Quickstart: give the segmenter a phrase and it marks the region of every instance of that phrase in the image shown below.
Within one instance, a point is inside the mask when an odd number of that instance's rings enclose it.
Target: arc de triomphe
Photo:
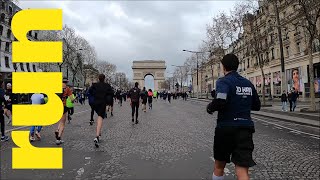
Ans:
[[[133,75],[133,79],[134,83],[137,82],[139,83],[139,87],[142,88],[144,87],[145,83],[145,77],[148,75],[152,75],[154,79],[154,90],[158,91],[159,90],[163,89],[163,84],[165,80],[165,72],[166,68],[165,61],[158,60],[160,61],[154,60],[145,60],[141,61],[133,61],[133,67],[132,65]]]

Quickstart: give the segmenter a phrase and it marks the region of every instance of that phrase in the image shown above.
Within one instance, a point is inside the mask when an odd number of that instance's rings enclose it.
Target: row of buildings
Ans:
[[[60,65],[51,63],[52,64],[44,63],[12,63],[12,41],[15,41],[16,39],[13,35],[11,29],[11,25],[12,17],[22,9],[10,0],[1,0],[0,9],[0,72],[0,77],[5,83],[11,83],[12,79],[12,72],[45,72],[54,71],[59,72],[59,71],[63,72],[64,76],[70,80],[70,84],[80,88],[82,88],[90,84],[95,81],[98,71],[93,67],[88,65],[84,65],[83,69],[84,73],[78,73],[73,77],[69,67],[65,64]],[[39,31],[34,30],[28,32],[27,36],[29,40],[34,41],[40,40],[43,38],[43,34]]]
[[[297,23],[301,18],[301,14],[297,14],[296,8],[293,4],[289,4],[285,1],[281,0],[278,6],[281,30],[282,34],[286,82],[282,82],[281,75],[280,48],[276,25],[276,20],[274,16],[275,8],[274,4],[263,1],[259,1],[259,10],[254,14],[247,14],[244,18],[243,24],[244,32],[240,34],[237,40],[230,45],[228,49],[216,49],[212,50],[212,54],[208,62],[203,63],[199,68],[198,78],[198,87],[197,84],[197,75],[196,71],[192,71],[193,87],[193,91],[198,92],[203,94],[215,88],[215,84],[218,78],[223,76],[222,69],[219,60],[222,56],[215,55],[222,51],[225,54],[233,52],[237,55],[240,61],[238,72],[251,81],[256,88],[259,94],[262,95],[262,73],[259,63],[263,62],[263,69],[265,76],[265,92],[267,96],[279,97],[281,94],[281,83],[285,83],[287,92],[294,87],[299,91],[302,97],[309,97],[311,91],[315,91],[317,96],[319,96],[320,88],[320,44],[318,39],[313,42],[313,60],[314,74],[309,74],[309,63],[308,54],[309,52],[307,38],[308,34],[306,29],[301,27]],[[310,90],[310,76],[315,76],[315,89]],[[320,30],[320,17],[316,27]],[[320,3],[314,8],[319,9]]]

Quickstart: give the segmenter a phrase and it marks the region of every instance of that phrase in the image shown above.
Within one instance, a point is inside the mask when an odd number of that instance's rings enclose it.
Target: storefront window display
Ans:
[[[288,82],[288,91],[292,89],[294,87],[298,92],[302,92],[304,88],[304,85],[302,81],[302,77],[301,72],[302,72],[301,67],[296,67],[298,68],[294,68],[292,69],[286,70],[286,74]]]
[[[256,79],[256,87],[258,94],[262,94],[262,90],[261,86],[262,82],[262,76],[257,76]]]
[[[273,75],[273,84],[274,94],[279,95],[281,94],[281,78],[280,71],[276,71],[278,72],[274,72]]]

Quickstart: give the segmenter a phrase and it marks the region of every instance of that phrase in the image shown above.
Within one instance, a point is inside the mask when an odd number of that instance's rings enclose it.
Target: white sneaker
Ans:
[[[35,138],[32,136],[30,136],[30,140],[31,142],[35,141]]]
[[[94,139],[95,147],[98,148],[99,148],[99,139],[97,138]]]
[[[62,140],[56,140],[56,145],[60,145],[64,143],[64,141]]]

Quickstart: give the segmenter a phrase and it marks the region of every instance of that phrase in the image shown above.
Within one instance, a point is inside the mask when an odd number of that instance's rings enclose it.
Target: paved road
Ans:
[[[76,106],[76,111],[71,124],[67,124],[64,136],[64,170],[11,170],[11,148],[15,145],[10,141],[1,144],[1,179],[207,179],[211,178],[213,162],[212,157],[212,149],[215,123],[214,116],[207,114],[204,110],[206,103],[191,101],[175,101],[171,104],[160,100],[154,103],[154,109],[146,113],[140,112],[140,124],[132,126],[128,101],[120,108],[116,103],[115,116],[105,120],[101,145],[100,149],[95,148],[93,142],[95,126],[89,126],[89,115],[88,106]],[[320,159],[318,129],[270,120],[257,117],[256,122],[256,132],[254,136],[255,147],[254,156],[257,166],[250,169],[251,179],[315,179],[319,177],[320,173],[319,163]],[[43,128],[43,138],[41,142],[34,142],[34,146],[44,146],[55,147],[53,133],[55,126]],[[227,179],[234,179],[234,167],[231,163],[226,169]],[[36,159],[29,163],[37,163]]]

